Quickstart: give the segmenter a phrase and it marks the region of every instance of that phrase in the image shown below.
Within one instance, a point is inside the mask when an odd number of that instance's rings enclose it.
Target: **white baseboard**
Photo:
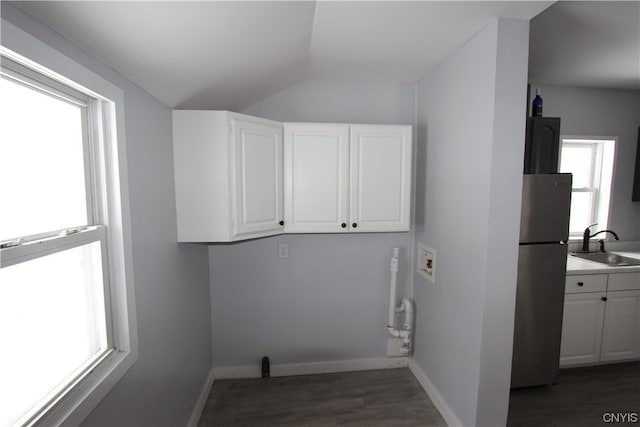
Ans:
[[[195,406],[190,417],[188,421],[187,427],[196,427],[199,421],[204,408],[212,386],[215,378],[213,369],[211,369],[199,396]]]
[[[367,370],[400,368],[408,366],[408,357],[394,357],[392,358],[381,358],[359,359],[337,361],[271,365],[271,377],[316,374]],[[261,378],[261,367],[257,366],[238,366],[216,367],[212,370],[216,379]]]
[[[450,408],[424,372],[413,360],[410,360],[408,365],[410,370],[421,385],[448,425],[454,427],[464,426],[463,425],[455,414]]]

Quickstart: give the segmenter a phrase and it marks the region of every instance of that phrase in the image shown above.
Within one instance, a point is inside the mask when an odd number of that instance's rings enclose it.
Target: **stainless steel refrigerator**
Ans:
[[[547,175],[524,175],[517,283],[513,355],[512,363],[511,388],[555,384],[558,376],[564,295],[572,174],[549,174]]]

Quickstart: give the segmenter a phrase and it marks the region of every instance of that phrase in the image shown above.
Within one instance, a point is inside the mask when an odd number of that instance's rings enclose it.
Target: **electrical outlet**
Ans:
[[[435,249],[429,247],[422,243],[418,242],[417,246],[417,264],[416,268],[418,273],[433,283],[435,283],[436,263],[436,253]]]
[[[278,257],[282,259],[288,259],[289,257],[289,248],[287,243],[279,243],[278,246]]]

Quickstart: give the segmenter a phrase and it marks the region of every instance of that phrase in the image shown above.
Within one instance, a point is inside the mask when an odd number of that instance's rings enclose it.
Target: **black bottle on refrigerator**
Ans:
[[[542,117],[543,105],[543,101],[540,95],[540,89],[536,89],[536,95],[533,101],[532,106],[532,116],[535,117]]]

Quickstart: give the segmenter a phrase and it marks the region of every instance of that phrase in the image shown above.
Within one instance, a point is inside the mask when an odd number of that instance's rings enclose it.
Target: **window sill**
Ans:
[[[31,426],[64,425],[79,425],[100,402],[110,390],[134,364],[138,357],[137,351],[111,351],[99,364],[84,375],[77,384],[70,386],[68,392],[47,408],[38,416],[24,425]]]

